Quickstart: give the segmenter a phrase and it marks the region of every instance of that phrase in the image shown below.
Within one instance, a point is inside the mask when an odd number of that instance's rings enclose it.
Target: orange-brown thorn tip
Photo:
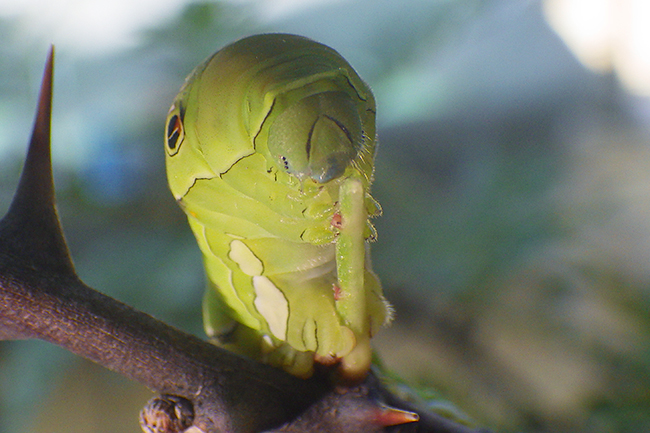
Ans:
[[[399,409],[384,405],[380,405],[372,410],[372,421],[377,425],[385,427],[404,424],[419,421],[419,415],[416,413]]]

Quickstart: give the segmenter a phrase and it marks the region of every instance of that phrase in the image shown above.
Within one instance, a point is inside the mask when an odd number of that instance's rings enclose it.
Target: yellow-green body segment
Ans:
[[[383,297],[379,281],[371,269],[368,244],[376,232],[368,219],[380,213],[380,207],[370,195],[376,146],[375,131],[375,104],[373,94],[348,63],[333,49],[297,35],[267,34],[245,38],[217,52],[191,73],[169,111],[166,132],[167,171],[170,189],[186,214],[202,252],[209,282],[204,301],[204,321],[207,334],[226,347],[283,368],[299,376],[310,376],[314,362],[339,365],[340,372],[347,378],[363,378],[370,364],[370,338],[390,317],[390,308]]]

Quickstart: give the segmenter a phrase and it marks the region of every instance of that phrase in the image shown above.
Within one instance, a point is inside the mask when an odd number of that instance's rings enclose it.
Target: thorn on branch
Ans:
[[[76,277],[55,206],[55,195],[52,175],[50,141],[51,116],[53,85],[54,49],[52,45],[47,59],[40,92],[32,136],[23,170],[16,193],[7,214],[0,222],[0,256],[6,260],[11,258],[10,264],[19,260],[34,270],[49,270],[68,277]]]

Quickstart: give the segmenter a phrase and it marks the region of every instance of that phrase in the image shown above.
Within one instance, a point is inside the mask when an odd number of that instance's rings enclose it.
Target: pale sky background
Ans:
[[[85,56],[100,55],[109,51],[122,49],[136,45],[138,41],[138,31],[148,28],[173,17],[189,0],[0,0],[0,18],[17,19],[26,39],[35,38],[52,40],[59,48],[72,49]],[[650,0],[544,0],[546,13],[551,24],[581,61],[589,67],[600,71],[616,69],[624,82],[634,93],[649,96],[650,90]],[[318,4],[339,2],[344,0],[227,0],[234,3],[247,3],[258,9],[258,16],[261,21],[271,21]]]
[[[25,38],[46,38],[52,40],[56,47],[81,51],[86,56],[95,54],[100,55],[110,51],[131,47],[137,44],[139,31],[170,19],[192,0],[8,0],[0,0],[0,17],[19,20]],[[273,20],[288,14],[323,3],[335,3],[342,0],[227,0],[233,3],[248,4],[258,8],[259,20]]]

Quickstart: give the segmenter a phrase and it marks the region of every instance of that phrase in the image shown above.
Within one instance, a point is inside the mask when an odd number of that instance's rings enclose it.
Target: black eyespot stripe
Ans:
[[[351,143],[355,144],[354,140],[351,133],[350,132],[347,128],[344,123],[333,117],[328,115],[323,116],[335,123],[343,132]]]
[[[312,144],[312,138],[315,128],[316,125],[319,119],[318,117],[312,124],[310,129],[308,135],[307,141],[305,146],[305,150],[307,158],[308,160],[310,157],[311,150]]]
[[[170,150],[175,150],[179,144],[183,126],[180,117],[175,113],[169,120],[167,128],[167,145]]]

